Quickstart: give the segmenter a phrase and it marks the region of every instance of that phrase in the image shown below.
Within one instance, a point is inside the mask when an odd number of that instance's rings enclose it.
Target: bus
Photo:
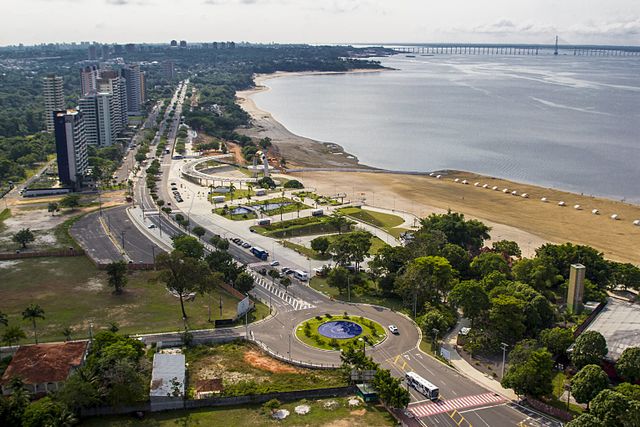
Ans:
[[[414,372],[406,372],[406,378],[407,384],[431,400],[434,401],[438,400],[439,396],[439,388],[428,381],[419,375]]]
[[[255,246],[250,249],[251,253],[258,258],[262,260],[267,260],[269,253],[260,247]]]
[[[299,270],[294,270],[293,273],[294,277],[299,280],[302,281],[307,281],[308,279],[309,278],[307,273],[303,271]]]

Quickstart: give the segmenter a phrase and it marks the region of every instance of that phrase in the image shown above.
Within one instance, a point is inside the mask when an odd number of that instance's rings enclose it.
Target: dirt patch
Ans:
[[[355,416],[363,416],[366,414],[367,410],[363,408],[363,409],[351,411],[350,414],[350,415]]]
[[[20,261],[15,260],[17,261],[10,260],[12,261],[0,261],[0,269],[10,269],[15,270],[14,268],[15,266],[20,264],[22,262]]]
[[[352,420],[337,420],[323,425],[323,427],[350,427],[354,426]]]
[[[245,362],[254,367],[274,373],[302,373],[303,371],[267,356],[260,352],[255,350],[249,350],[245,352],[243,357]]]

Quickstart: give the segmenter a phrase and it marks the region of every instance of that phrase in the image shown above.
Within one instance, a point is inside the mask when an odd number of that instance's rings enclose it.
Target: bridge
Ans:
[[[456,55],[454,54],[469,55],[554,55],[557,49],[557,55],[590,56],[611,56],[622,57],[633,56],[637,57],[640,56],[640,46],[611,46],[589,45],[557,45],[517,44],[488,44],[429,43],[425,44],[408,44],[400,46],[394,46],[393,49],[400,53],[430,55],[441,54]]]

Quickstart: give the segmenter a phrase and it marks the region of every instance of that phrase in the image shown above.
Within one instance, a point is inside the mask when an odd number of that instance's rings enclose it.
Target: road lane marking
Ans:
[[[502,396],[498,396],[493,393],[482,393],[484,394],[473,395],[447,400],[442,400],[435,402],[429,402],[418,404],[410,404],[409,409],[415,416],[420,418],[460,409],[469,408],[491,404],[502,403],[506,400]]]

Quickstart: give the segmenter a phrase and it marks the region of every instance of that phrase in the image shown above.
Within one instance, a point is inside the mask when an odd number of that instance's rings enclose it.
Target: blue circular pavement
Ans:
[[[354,322],[342,320],[337,321],[331,321],[321,324],[318,328],[318,332],[325,337],[339,339],[348,339],[356,337],[362,333],[362,327],[358,324]]]

